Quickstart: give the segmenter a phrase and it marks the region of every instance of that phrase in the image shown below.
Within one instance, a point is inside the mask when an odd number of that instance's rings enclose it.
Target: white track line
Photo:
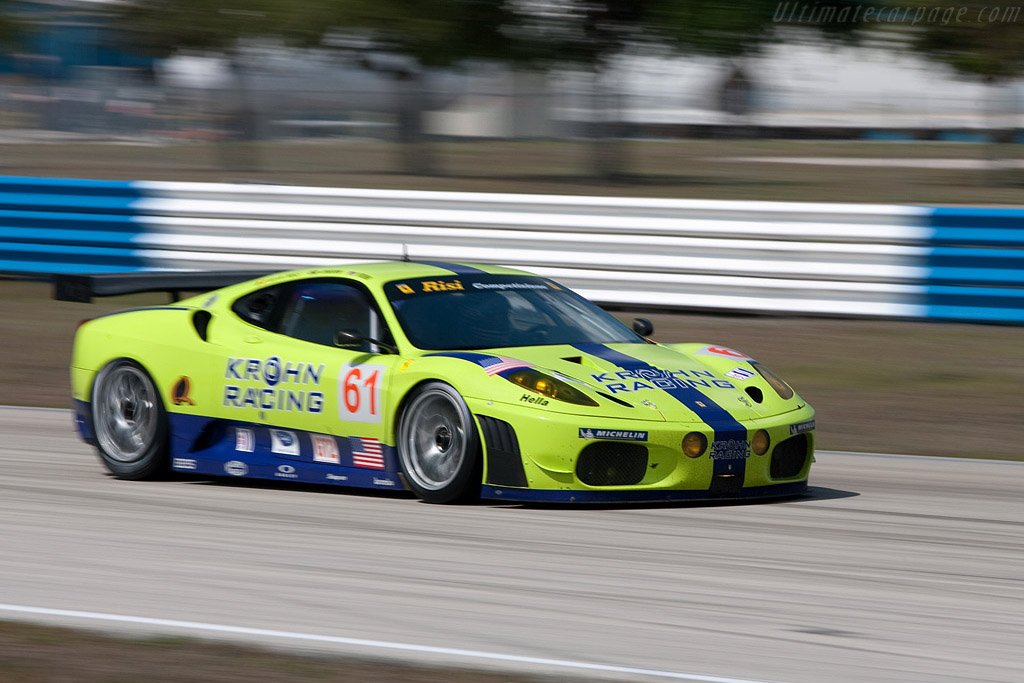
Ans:
[[[639,668],[496,653],[372,640],[213,624],[111,614],[4,604],[0,604],[0,611],[37,615],[52,616],[189,629],[199,631],[299,640],[403,651],[436,654],[460,657],[538,665],[571,669],[646,676],[706,683],[770,683],[766,681],[683,673]]]
[[[1008,465],[1024,465],[1024,461],[993,459],[986,459],[951,456],[935,456],[862,452],[856,452],[821,450],[816,450],[815,456],[830,455],[868,457],[894,459],[911,459],[943,462],[995,464]]]

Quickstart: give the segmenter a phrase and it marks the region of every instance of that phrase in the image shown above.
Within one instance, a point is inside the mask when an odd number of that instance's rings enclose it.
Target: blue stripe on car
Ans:
[[[442,262],[417,260],[412,262],[418,264],[431,266],[451,271],[453,273],[462,275],[477,274],[488,274],[483,270],[465,265]]]
[[[687,407],[714,430],[714,440],[721,442],[732,440],[747,441],[747,429],[727,411],[695,388],[666,388],[662,390]],[[654,366],[601,344],[578,344],[573,347],[583,352],[614,364],[626,370],[654,369]],[[745,475],[746,459],[714,459],[713,464],[714,475],[724,474]]]

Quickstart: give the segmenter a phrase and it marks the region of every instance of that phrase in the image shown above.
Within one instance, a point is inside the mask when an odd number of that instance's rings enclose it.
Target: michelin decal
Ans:
[[[579,438],[588,439],[610,439],[615,440],[648,441],[648,432],[644,431],[609,429],[585,428],[579,428],[578,434]]]

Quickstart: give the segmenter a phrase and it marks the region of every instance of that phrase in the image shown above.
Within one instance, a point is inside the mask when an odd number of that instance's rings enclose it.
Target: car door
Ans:
[[[346,349],[335,346],[335,333],[342,331],[391,344],[391,335],[371,296],[360,283],[336,278],[295,281],[272,293],[273,303],[264,307],[257,296],[239,302],[246,308],[263,311],[226,366],[226,374],[235,384],[225,387],[225,405],[246,415],[242,419],[269,427],[271,454],[345,466],[385,469],[386,443],[391,427],[387,402],[387,384],[397,358],[367,340]],[[302,444],[308,439],[308,454]]]

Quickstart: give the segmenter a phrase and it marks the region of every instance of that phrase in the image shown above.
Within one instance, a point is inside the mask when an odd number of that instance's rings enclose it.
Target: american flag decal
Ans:
[[[480,364],[485,370],[488,375],[495,375],[510,370],[533,367],[533,365],[516,359],[498,356],[500,357],[489,358],[479,361]]]
[[[381,469],[385,469],[382,445],[378,439],[372,438],[352,437],[354,443],[352,452],[354,465],[358,467]]]

